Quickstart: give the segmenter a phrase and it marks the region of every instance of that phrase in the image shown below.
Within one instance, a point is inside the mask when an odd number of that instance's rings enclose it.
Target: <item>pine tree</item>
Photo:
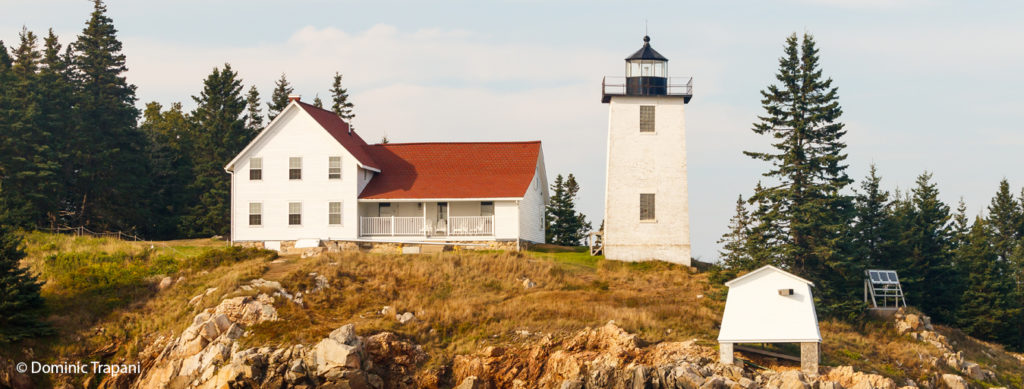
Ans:
[[[150,157],[150,164],[152,168],[153,185],[149,191],[150,220],[145,233],[157,239],[172,239],[182,235],[178,227],[182,225],[182,218],[194,204],[195,195],[190,186],[193,180],[192,147],[193,135],[189,128],[190,118],[183,112],[181,103],[174,103],[166,112],[158,102],[150,102],[146,107],[140,128],[150,140],[147,153]]]
[[[894,227],[889,215],[889,193],[880,188],[881,179],[877,174],[876,167],[872,164],[868,175],[861,184],[861,191],[856,194],[855,201],[856,219],[851,230],[851,237],[855,253],[861,262],[862,270],[869,268],[888,269],[893,267],[891,247],[897,239]]]
[[[584,215],[575,210],[575,202],[577,194],[580,188],[573,175],[569,174],[565,179],[560,173],[551,187],[553,193],[549,205],[547,206],[545,218],[547,222],[546,235],[546,241],[550,243],[567,246],[578,246],[592,227]]]
[[[3,134],[3,145],[0,154],[0,189],[0,207],[6,210],[8,221],[20,226],[33,227],[41,222],[48,207],[47,195],[51,192],[46,184],[53,183],[52,156],[48,155],[48,140],[41,127],[40,96],[38,88],[38,72],[42,54],[38,49],[38,42],[35,34],[24,27],[19,35],[20,43],[15,49],[13,61],[10,68],[10,85],[5,98],[9,107],[6,130]]]
[[[1021,210],[1021,205],[1016,200],[1010,190],[1008,181],[1004,178],[1000,183],[997,193],[992,199],[988,208],[988,216],[986,221],[992,234],[992,244],[996,254],[1002,260],[1008,261],[1015,250],[1021,238],[1019,234],[1019,228],[1024,215]]]
[[[51,167],[55,169],[50,189],[54,191],[50,200],[54,202],[47,205],[46,217],[51,228],[62,222],[61,215],[67,211],[66,206],[69,202],[67,197],[68,189],[67,183],[75,173],[71,169],[74,165],[67,162],[78,146],[72,142],[75,137],[77,122],[77,112],[75,108],[74,87],[70,75],[71,55],[70,47],[63,55],[58,38],[51,28],[44,40],[44,53],[39,74],[39,84],[38,89],[41,96],[41,121],[43,130],[49,137],[48,145],[51,149],[47,152],[54,159]]]
[[[955,251],[968,243],[968,239],[971,231],[971,225],[966,213],[967,207],[963,198],[961,196],[956,211],[952,216],[950,225],[951,241],[951,247],[953,251]]]
[[[223,171],[223,167],[249,143],[255,135],[252,131],[246,128],[243,114],[246,108],[246,101],[242,96],[242,82],[227,63],[222,70],[217,68],[204,80],[204,88],[199,96],[192,97],[198,106],[192,114],[193,126],[195,130],[194,176],[193,191],[200,194],[199,203],[191,208],[188,217],[184,219],[184,226],[189,235],[196,236],[227,235],[230,227],[230,179]]]
[[[754,207],[750,215],[750,234],[747,239],[748,252],[755,268],[767,265],[786,267],[782,255],[782,245],[786,242],[786,237],[777,222],[782,219],[779,214],[779,204],[769,202],[767,196],[762,195],[765,189],[759,181],[754,188],[754,195],[746,201]]]
[[[268,118],[272,121],[286,108],[289,103],[289,97],[294,91],[289,82],[288,82],[284,73],[282,73],[281,78],[276,81],[274,89],[271,96],[271,100],[268,104]]]
[[[907,249],[906,256],[902,260],[899,268],[902,286],[907,298],[913,304],[917,304],[939,321],[947,323],[951,322],[962,286],[951,257],[951,239],[949,207],[937,198],[939,193],[930,173],[926,172],[918,177],[910,201],[913,207],[901,238],[901,244]]]
[[[957,323],[960,328],[972,336],[987,340],[1013,344],[1017,342],[1015,325],[1020,316],[1021,308],[1014,299],[1015,282],[1010,274],[1012,270],[1008,261],[999,258],[996,247],[989,241],[996,232],[991,230],[989,222],[979,217],[971,229],[966,244],[957,251],[958,256],[965,266],[967,280],[957,313]]]
[[[314,97],[313,106],[314,106],[318,108],[323,108],[323,101],[319,98],[318,94]]]
[[[354,104],[349,101],[348,90],[342,87],[342,75],[337,72],[334,76],[333,83],[331,90],[333,103],[331,109],[335,113],[347,122],[351,124],[351,120],[355,117],[353,110]]]
[[[750,254],[750,244],[748,239],[751,235],[751,222],[749,213],[746,208],[746,204],[741,194],[736,201],[736,214],[729,220],[728,230],[717,243],[722,244],[722,248],[719,252],[723,265],[730,269],[743,270],[751,270],[758,267],[758,263],[756,263]]]
[[[144,134],[137,129],[138,110],[135,106],[135,86],[128,83],[124,76],[127,69],[121,43],[116,36],[117,32],[102,1],[95,0],[93,12],[82,33],[74,43],[73,71],[76,88],[75,99],[79,122],[73,140],[76,144],[75,154],[69,157],[73,164],[71,203],[74,213],[72,223],[102,230],[129,230],[144,224],[147,217],[142,206],[149,178]]]
[[[263,129],[263,117],[260,105],[260,96],[256,86],[251,86],[246,95],[246,104],[247,108],[246,117],[246,125],[249,130],[259,134]]]
[[[21,240],[9,226],[0,224],[0,344],[5,344],[28,338],[45,335],[51,332],[48,324],[43,321],[42,316],[43,300],[40,294],[40,285],[34,276],[29,273],[27,269],[20,267],[19,261],[26,256],[21,247]]]
[[[775,253],[782,261],[785,268],[817,282],[827,311],[830,305],[843,303],[853,297],[862,274],[846,248],[847,226],[851,223],[853,209],[850,197],[841,193],[852,181],[846,173],[843,137],[846,132],[839,118],[843,114],[838,102],[838,93],[831,80],[823,77],[819,65],[818,50],[811,35],[805,34],[802,41],[794,34],[787,38],[784,56],[779,60],[778,85],[769,85],[762,93],[762,104],[766,112],[754,126],[754,133],[772,136],[774,152],[743,152],[748,156],[771,164],[771,169],[763,175],[772,178],[778,183],[754,194],[752,201],[766,203],[764,209],[754,209],[754,219],[764,228],[774,228],[784,233]]]

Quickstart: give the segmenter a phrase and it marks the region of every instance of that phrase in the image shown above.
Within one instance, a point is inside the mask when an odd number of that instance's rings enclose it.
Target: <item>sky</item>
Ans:
[[[725,232],[738,195],[748,196],[769,166],[742,155],[743,150],[767,151],[771,140],[750,130],[762,111],[759,92],[773,82],[785,38],[791,33],[813,33],[818,44],[824,75],[833,79],[843,108],[850,176],[860,182],[875,163],[887,189],[909,189],[922,171],[932,172],[944,201],[954,206],[963,197],[972,216],[983,213],[1003,177],[1019,192],[1024,179],[1024,3],[1009,1],[847,0],[714,1],[504,1],[359,2],[310,0],[301,2],[202,0],[153,1],[109,0],[107,5],[127,54],[128,81],[138,86],[139,106],[152,100],[166,105],[180,101],[190,110],[207,74],[227,62],[266,98],[283,72],[306,102],[318,95],[327,100],[333,72],[341,72],[356,108],[355,130],[372,143],[386,136],[393,142],[542,140],[549,181],[557,174],[574,174],[581,186],[577,205],[597,227],[603,216],[608,106],[600,103],[600,83],[603,76],[623,76],[623,59],[641,47],[645,26],[653,47],[669,59],[670,76],[694,78],[694,97],[686,107],[691,240],[694,257],[707,261],[718,259],[718,239]],[[40,34],[52,27],[65,44],[81,31],[93,5],[87,0],[4,1],[0,22],[0,41],[13,46],[23,26]]]

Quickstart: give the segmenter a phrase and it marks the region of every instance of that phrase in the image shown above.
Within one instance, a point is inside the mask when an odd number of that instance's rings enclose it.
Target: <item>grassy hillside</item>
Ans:
[[[667,263],[624,263],[595,258],[579,250],[546,246],[539,250],[520,253],[492,252],[449,252],[437,255],[375,254],[352,252],[305,258],[290,256],[276,260],[272,252],[226,247],[223,241],[199,240],[160,242],[132,242],[31,233],[25,237],[29,256],[25,261],[46,283],[43,290],[58,335],[29,345],[41,358],[107,359],[132,357],[157,337],[177,335],[201,309],[212,306],[255,277],[278,281],[290,292],[311,290],[314,272],[328,277],[330,288],[304,295],[302,306],[280,298],[275,305],[282,320],[253,327],[244,341],[247,345],[313,343],[345,323],[354,323],[360,335],[388,330],[422,345],[431,357],[429,367],[447,365],[456,355],[470,353],[489,345],[516,344],[549,334],[557,339],[586,327],[600,326],[610,320],[649,343],[697,338],[701,344],[714,345],[723,304],[723,287],[710,285],[707,274]],[[929,364],[930,356],[942,356],[934,346],[897,334],[890,323],[870,321],[856,325],[832,321],[822,321],[823,365],[846,365],[898,379],[916,379],[946,368]],[[1021,387],[1022,377],[1021,361],[998,346],[979,342],[941,325],[938,329],[971,359],[999,373],[1001,382]],[[417,319],[401,325],[394,315],[411,311]],[[162,291],[155,287],[164,276],[178,280]],[[188,304],[189,299],[216,288],[195,305]],[[786,364],[770,360],[755,360],[759,365]]]

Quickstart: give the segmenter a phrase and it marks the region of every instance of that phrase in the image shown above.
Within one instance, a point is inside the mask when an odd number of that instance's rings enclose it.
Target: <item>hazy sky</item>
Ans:
[[[451,141],[542,140],[549,176],[574,172],[582,187],[579,205],[597,227],[602,218],[608,107],[600,103],[601,76],[622,76],[624,58],[640,47],[646,19],[654,47],[669,59],[670,76],[694,76],[694,97],[687,109],[691,226],[694,256],[708,260],[718,258],[716,241],[724,231],[738,194],[748,195],[767,167],[742,155],[741,150],[766,150],[770,141],[749,131],[761,110],[759,91],[772,81],[785,37],[793,32],[813,32],[819,44],[824,72],[838,85],[848,131],[849,174],[859,181],[874,161],[888,189],[910,187],[920,172],[931,170],[947,203],[965,197],[972,215],[983,211],[1002,177],[1008,178],[1016,192],[1024,181],[1024,22],[1024,4],[1019,2],[896,0],[815,0],[727,2],[701,1],[643,2],[639,1],[389,2],[176,0],[155,2],[112,0],[107,3],[128,56],[128,80],[138,86],[139,103],[183,101],[188,108],[210,69],[228,62],[266,97],[283,71],[306,101],[327,96],[333,72],[341,71],[355,103],[357,131],[370,141]],[[52,26],[66,44],[80,31],[91,9],[91,1],[5,1],[0,19],[0,38],[10,47],[23,25],[40,34]]]

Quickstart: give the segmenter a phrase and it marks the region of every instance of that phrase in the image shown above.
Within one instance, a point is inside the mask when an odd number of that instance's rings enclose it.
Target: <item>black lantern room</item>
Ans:
[[[639,50],[625,59],[625,77],[606,77],[602,86],[602,102],[608,103],[613,96],[663,96],[682,97],[687,104],[692,96],[692,79],[683,80],[676,78],[669,80],[667,66],[668,59],[659,53],[650,46],[650,36],[643,36],[644,44]],[[678,85],[673,85],[673,80]]]
[[[668,86],[667,65],[668,60],[650,46],[650,36],[643,36],[644,43],[642,48],[626,59],[626,94],[643,96],[652,95],[666,95]]]

